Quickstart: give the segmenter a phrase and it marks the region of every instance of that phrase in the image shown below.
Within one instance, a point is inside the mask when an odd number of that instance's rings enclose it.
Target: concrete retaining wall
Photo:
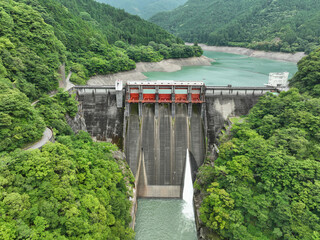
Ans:
[[[123,130],[123,108],[117,108],[116,98],[116,94],[115,90],[108,90],[103,92],[87,91],[78,93],[78,101],[82,104],[82,108],[86,126],[89,134],[97,139],[97,140],[108,141],[118,145],[122,150],[123,146],[122,138]]]
[[[247,115],[252,107],[256,104],[258,100],[262,95],[261,94],[249,95],[218,95],[206,96],[206,112],[208,145],[211,150],[213,148],[213,144],[217,144],[217,137],[224,125],[224,124],[228,117],[237,116]]]

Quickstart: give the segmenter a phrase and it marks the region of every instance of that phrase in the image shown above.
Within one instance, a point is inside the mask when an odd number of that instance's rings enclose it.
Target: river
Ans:
[[[264,86],[268,81],[269,72],[282,72],[286,71],[290,73],[289,77],[291,78],[297,70],[296,64],[282,61],[278,61],[258,58],[254,58],[246,56],[226,53],[205,51],[204,55],[217,60],[210,66],[201,66],[183,67],[181,71],[169,73],[165,72],[153,72],[143,73],[151,80],[203,81],[206,85],[224,86],[230,84],[234,86]],[[193,240],[197,238],[194,220],[190,219],[185,215],[183,210],[185,206],[184,200],[170,199],[138,199],[138,209],[135,228],[136,234],[136,240]]]

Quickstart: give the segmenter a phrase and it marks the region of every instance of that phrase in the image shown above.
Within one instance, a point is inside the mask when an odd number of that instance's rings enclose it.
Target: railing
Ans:
[[[222,95],[226,94],[231,95],[236,95],[259,94],[263,94],[267,92],[279,92],[279,90],[275,87],[244,87],[224,86],[205,86],[205,94],[208,95]],[[102,86],[102,85],[97,86],[91,85],[86,85],[84,86],[75,86],[70,89],[69,88],[69,92],[73,92],[76,90],[84,91],[87,90],[115,90],[115,86],[113,85],[106,85]]]
[[[114,85],[101,85],[97,86],[91,85],[76,85],[78,86],[74,86],[67,91],[70,93],[75,93],[77,91],[79,93],[86,93],[87,91],[88,90],[92,90],[88,93],[92,93],[92,92],[96,93],[107,92],[111,90],[111,91],[115,91],[115,89],[116,89]]]
[[[277,88],[273,87],[241,87],[223,86],[206,86],[206,95],[246,95],[253,94],[251,95],[260,94],[264,94],[267,92],[279,92]]]
[[[97,86],[93,85],[77,85],[72,88],[74,89],[115,89],[115,86],[113,85],[95,85]]]

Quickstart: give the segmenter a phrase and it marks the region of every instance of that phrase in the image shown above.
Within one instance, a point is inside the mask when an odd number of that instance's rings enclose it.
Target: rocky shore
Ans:
[[[142,72],[172,72],[179,71],[184,66],[210,66],[214,60],[209,58],[205,56],[200,57],[184,58],[174,59],[170,59],[164,60],[160,62],[141,62],[136,64],[136,69],[129,71],[112,74],[104,75],[98,75],[91,77],[87,84],[90,85],[113,85],[116,80],[119,79],[125,83],[128,81],[135,81],[144,80],[148,78]]]
[[[244,55],[246,55],[251,57],[262,58],[291,62],[292,62],[296,63],[306,55],[304,52],[298,52],[293,54],[289,53],[275,52],[269,52],[254,50],[246,48],[236,47],[215,46],[210,46],[203,44],[199,44],[204,51],[212,51],[230,53]],[[194,45],[189,43],[188,45]]]

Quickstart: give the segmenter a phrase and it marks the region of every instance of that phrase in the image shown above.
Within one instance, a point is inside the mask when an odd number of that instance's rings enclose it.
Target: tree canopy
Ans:
[[[41,138],[45,128],[45,124],[40,115],[31,105],[26,95],[21,92],[16,88],[13,88],[0,81],[0,153],[3,151],[11,151],[17,148],[22,147],[31,142],[33,142]]]
[[[108,143],[94,143],[87,133],[81,132],[76,136],[65,136],[58,138],[58,142],[47,144],[40,150],[17,151],[1,156],[0,177],[0,211],[2,216],[0,220],[0,239],[113,239],[133,239],[135,233],[128,226],[131,220],[130,212],[131,204],[128,199],[131,193],[126,186],[132,178],[131,172],[126,169],[120,169],[119,164],[114,159],[112,153],[117,148],[113,145]]]
[[[39,12],[27,5],[11,0],[0,2],[0,72],[0,76],[8,79],[12,82],[23,92],[32,99],[36,99],[42,92],[50,92],[58,87],[57,74],[58,68],[65,59],[65,46],[59,41],[55,35],[52,27],[45,23]]]
[[[319,72],[320,66],[320,49],[318,49],[302,59],[299,63],[298,66],[298,71],[290,81],[291,86],[299,88],[301,92],[307,92],[314,96],[320,97],[320,70]]]

